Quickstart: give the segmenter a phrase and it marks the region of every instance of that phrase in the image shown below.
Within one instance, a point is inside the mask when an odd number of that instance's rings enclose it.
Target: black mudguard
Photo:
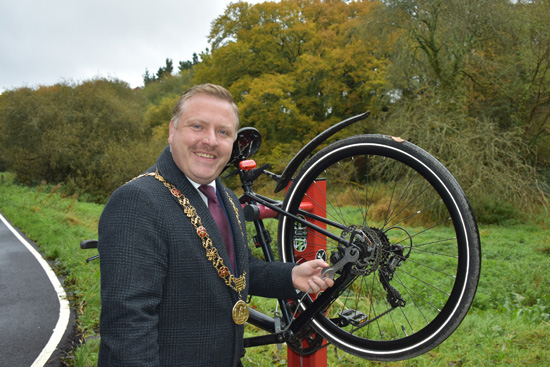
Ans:
[[[302,163],[316,148],[330,137],[344,128],[358,121],[365,119],[370,115],[370,111],[369,111],[342,121],[332,126],[321,133],[314,138],[299,151],[296,156],[292,159],[283,172],[278,180],[277,185],[274,191],[278,192],[287,186],[298,168]]]

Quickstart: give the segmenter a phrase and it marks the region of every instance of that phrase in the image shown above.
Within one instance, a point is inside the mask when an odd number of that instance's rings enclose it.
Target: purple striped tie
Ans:
[[[215,190],[212,186],[205,185],[201,185],[199,189],[208,199],[208,206],[211,213],[216,223],[224,241],[230,260],[233,271],[235,271],[235,260],[234,247],[232,235],[226,215],[224,210],[219,203]]]

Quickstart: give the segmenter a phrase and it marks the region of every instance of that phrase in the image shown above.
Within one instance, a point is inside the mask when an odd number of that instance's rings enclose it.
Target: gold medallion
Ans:
[[[235,323],[239,325],[243,324],[248,320],[249,316],[249,312],[248,305],[243,300],[239,300],[234,306],[232,312],[232,317]]]

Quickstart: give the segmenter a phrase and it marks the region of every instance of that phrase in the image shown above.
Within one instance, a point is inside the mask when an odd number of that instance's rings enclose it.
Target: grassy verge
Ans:
[[[481,226],[483,255],[482,276],[474,305],[469,315],[455,333],[444,343],[425,355],[406,361],[387,363],[366,361],[343,353],[328,346],[328,366],[482,366],[486,365],[523,366],[550,365],[550,353],[547,348],[550,337],[550,277],[547,270],[550,266],[550,235],[544,227],[526,224],[505,227]],[[14,185],[9,174],[0,172],[0,211],[39,245],[42,253],[45,257],[55,261],[57,271],[63,274],[71,302],[78,315],[78,329],[81,336],[75,348],[65,360],[67,366],[96,366],[98,343],[97,324],[100,310],[99,289],[99,264],[95,262],[86,264],[85,259],[95,252],[80,250],[78,244],[82,239],[97,238],[97,222],[103,206],[79,202],[75,197],[61,197],[57,187],[42,186],[30,189]],[[287,365],[286,345],[279,352],[277,346],[261,347],[248,350],[244,360],[245,366]],[[275,302],[255,297],[254,306],[264,310],[275,310]],[[246,330],[247,335],[257,334],[251,327]]]

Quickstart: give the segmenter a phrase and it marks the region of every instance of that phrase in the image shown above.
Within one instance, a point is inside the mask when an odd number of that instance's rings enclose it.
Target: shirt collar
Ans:
[[[188,177],[186,176],[189,181],[193,186],[194,187],[198,190],[201,185],[201,184],[198,183],[192,180]],[[214,181],[211,182],[207,185],[210,186],[214,188],[214,190],[217,190],[216,186],[216,182]]]
[[[199,190],[199,186],[200,188],[201,184],[197,183],[186,176],[186,177],[193,186],[198,192],[201,197],[207,206],[208,206],[208,198]],[[216,183],[214,180],[207,185],[214,188],[215,192],[217,192]]]

